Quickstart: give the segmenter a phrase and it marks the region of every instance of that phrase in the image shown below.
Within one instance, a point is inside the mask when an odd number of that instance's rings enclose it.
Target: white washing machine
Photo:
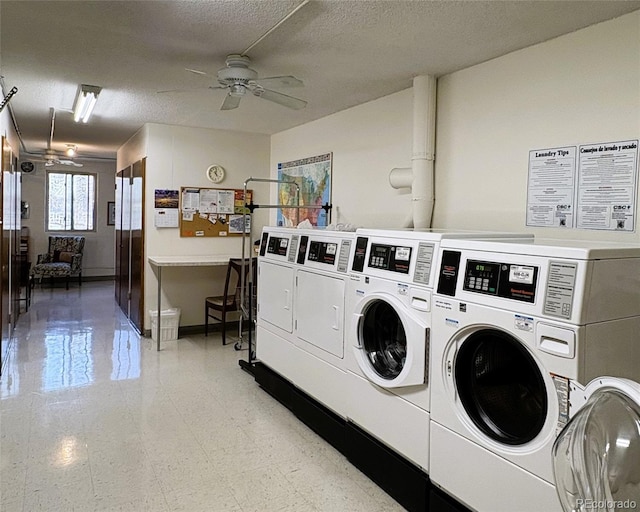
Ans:
[[[416,465],[428,472],[429,460],[429,424],[430,396],[428,370],[433,285],[436,274],[440,241],[449,237],[498,237],[531,239],[531,235],[475,233],[468,232],[367,230],[359,229],[356,233],[355,249],[348,290],[348,308],[352,317],[347,337],[346,351],[348,394],[347,417],[355,424]]]
[[[446,240],[441,243],[438,283],[434,297],[431,375],[430,477],[433,483],[478,512],[553,512],[562,510],[554,482],[552,449],[558,434],[581,403],[581,389],[589,384],[593,390],[603,375],[640,381],[640,247],[609,243],[538,240],[532,243]]]
[[[279,227],[263,227],[258,263],[258,279],[256,325],[256,357],[263,363],[280,374],[290,379],[297,370],[297,364],[293,356],[293,347],[292,343],[294,323],[294,310],[293,299],[295,280],[294,271],[300,236],[296,229]]]
[[[355,233],[314,229],[310,230],[298,230],[299,240],[295,273],[294,308],[295,316],[292,342],[299,352],[295,356],[301,371],[296,372],[292,381],[298,387],[343,418],[346,413],[344,345],[345,331],[345,303],[347,274],[353,252]]]

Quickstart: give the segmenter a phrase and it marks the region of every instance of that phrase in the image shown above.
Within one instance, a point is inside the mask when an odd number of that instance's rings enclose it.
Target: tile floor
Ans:
[[[393,511],[404,510],[330,446],[256,385],[254,378],[239,368],[237,361],[247,356],[230,345],[222,347],[219,336],[195,336],[163,344],[163,350],[156,353],[154,341],[137,336],[114,304],[112,282],[87,282],[80,288],[36,288],[29,312],[21,316],[16,331],[16,338],[5,373],[0,380],[0,428],[1,508],[3,512],[181,511],[196,512],[230,512]]]

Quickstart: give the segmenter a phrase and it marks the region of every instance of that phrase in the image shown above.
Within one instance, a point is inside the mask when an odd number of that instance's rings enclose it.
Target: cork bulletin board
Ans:
[[[245,202],[244,189],[181,187],[180,194],[180,220],[179,225],[181,237],[213,237],[242,236],[244,227],[244,233],[249,233],[249,226],[243,226],[244,221],[245,203],[252,202],[253,190],[247,190],[247,197]],[[248,222],[251,216],[246,216]]]

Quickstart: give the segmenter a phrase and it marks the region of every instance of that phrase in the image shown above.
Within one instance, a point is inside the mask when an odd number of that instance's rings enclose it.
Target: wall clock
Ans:
[[[206,175],[209,180],[214,183],[219,183],[223,181],[225,177],[225,169],[219,165],[215,164],[208,167],[206,171]]]
[[[29,161],[25,161],[21,163],[21,168],[22,172],[26,173],[30,173],[34,172],[35,168],[34,164]]]

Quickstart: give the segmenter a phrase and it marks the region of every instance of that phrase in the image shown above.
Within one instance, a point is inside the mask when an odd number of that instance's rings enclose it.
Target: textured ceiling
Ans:
[[[219,111],[226,92],[209,89],[229,53],[240,53],[302,1],[299,0],[121,1],[0,1],[0,70],[6,90],[16,85],[19,90],[10,102],[28,153],[45,151],[50,131],[50,110],[55,108],[56,118],[53,149],[62,150],[66,143],[78,144],[80,156],[115,157],[115,151],[146,122],[267,133],[275,133],[410,87],[413,76],[424,74],[443,75],[640,8],[640,1],[420,0],[312,0],[248,53],[260,76],[293,75],[304,81],[305,88],[277,90],[309,101],[306,108],[294,111],[253,96],[244,97],[238,109]],[[74,124],[70,112],[80,83],[104,87],[89,125]],[[205,71],[209,76],[188,73],[185,67]],[[186,89],[181,92],[157,93],[174,89]]]

